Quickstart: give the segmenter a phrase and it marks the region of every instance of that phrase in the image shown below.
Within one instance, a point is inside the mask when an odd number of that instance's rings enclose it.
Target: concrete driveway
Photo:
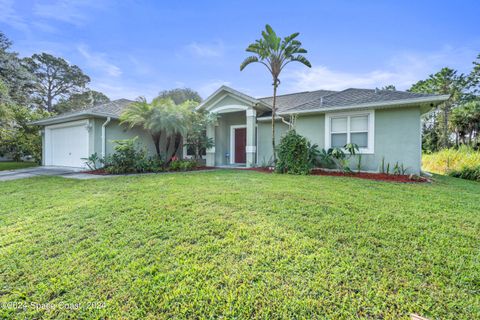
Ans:
[[[40,176],[59,176],[67,178],[82,179],[91,179],[100,178],[103,176],[83,173],[82,172],[84,169],[68,167],[42,166],[38,167],[12,170],[0,171],[0,181],[7,181]]]

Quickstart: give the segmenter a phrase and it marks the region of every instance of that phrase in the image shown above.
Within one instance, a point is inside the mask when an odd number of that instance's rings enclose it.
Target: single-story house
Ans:
[[[341,147],[350,142],[358,144],[362,157],[362,171],[377,171],[383,159],[392,166],[396,163],[405,167],[412,173],[419,173],[421,166],[421,115],[449,97],[444,95],[421,94],[399,91],[360,89],[347,89],[342,91],[321,90],[282,95],[277,96],[276,140],[277,145],[293,120],[295,129],[313,143],[318,144],[319,148]],[[197,107],[219,115],[217,122],[207,128],[207,136],[214,140],[214,147],[206,151],[206,162],[207,166],[244,166],[249,167],[269,163],[272,157],[271,134],[271,115],[272,97],[255,98],[223,85]],[[86,162],[82,159],[94,153],[103,156],[113,153],[114,140],[131,138],[137,136],[151,154],[155,154],[155,147],[149,134],[140,128],[129,129],[120,125],[119,118],[122,112],[133,101],[125,99],[120,99],[88,109],[69,113],[37,121],[32,123],[42,126],[43,157],[43,165],[84,167]],[[188,156],[185,148],[180,156]]]
[[[401,91],[361,89],[350,88],[342,91],[321,90],[279,95],[276,101],[277,110],[275,138],[277,144],[292,122],[296,131],[321,148],[342,147],[348,143],[357,143],[361,156],[361,169],[365,171],[378,171],[383,159],[385,166],[388,162],[392,168],[396,164],[408,168],[407,172],[418,174],[421,169],[421,115],[427,112],[440,103],[448,99],[448,95],[421,94]],[[223,85],[197,107],[218,114],[218,122],[207,129],[207,136],[214,140],[214,147],[207,150],[207,166],[242,165],[250,166],[266,164],[272,159],[271,116],[272,97],[255,98]],[[352,158],[352,165],[358,161]]]

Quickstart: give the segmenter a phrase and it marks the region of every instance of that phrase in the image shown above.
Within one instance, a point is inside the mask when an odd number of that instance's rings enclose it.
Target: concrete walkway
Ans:
[[[39,176],[58,176],[66,178],[81,179],[94,179],[106,177],[106,176],[97,175],[82,173],[84,169],[68,167],[44,166],[39,167],[11,170],[0,171],[0,181],[7,181],[28,178]]]

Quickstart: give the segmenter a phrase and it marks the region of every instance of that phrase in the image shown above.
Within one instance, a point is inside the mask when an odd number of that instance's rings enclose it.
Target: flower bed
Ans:
[[[313,175],[336,176],[352,177],[357,178],[372,180],[383,181],[397,182],[406,183],[416,183],[420,182],[421,183],[428,182],[430,181],[426,178],[413,175],[399,175],[380,173],[356,172],[358,173],[346,173],[335,171],[328,171],[320,169],[315,169],[310,173]]]
[[[331,176],[350,177],[364,179],[382,181],[396,182],[405,183],[419,183],[430,182],[429,179],[413,175],[399,175],[380,173],[356,172],[350,173],[346,173],[338,171],[329,171],[321,169],[313,169],[310,174],[313,175]],[[246,168],[243,170],[248,170],[266,173],[273,173],[274,171],[270,168],[262,168]]]
[[[144,172],[147,173],[159,173],[178,172],[186,172],[193,171],[210,170],[215,169],[214,167],[200,166],[196,167],[195,167],[188,170],[169,170],[153,172]],[[108,172],[104,169],[100,169],[87,171],[81,172],[84,173],[96,175],[117,175],[117,174],[113,174]],[[129,173],[132,174],[137,174],[135,173]],[[118,175],[122,175],[123,174],[119,174]]]

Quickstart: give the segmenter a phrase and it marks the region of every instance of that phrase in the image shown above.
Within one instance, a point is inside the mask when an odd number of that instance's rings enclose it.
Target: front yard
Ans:
[[[338,177],[273,175],[249,171],[220,171],[123,177],[84,181],[50,177],[44,177],[0,183],[0,318],[213,318],[222,316],[228,318],[364,318],[407,319],[411,312],[433,319],[480,319],[480,183],[436,176],[433,184],[399,184]]]

